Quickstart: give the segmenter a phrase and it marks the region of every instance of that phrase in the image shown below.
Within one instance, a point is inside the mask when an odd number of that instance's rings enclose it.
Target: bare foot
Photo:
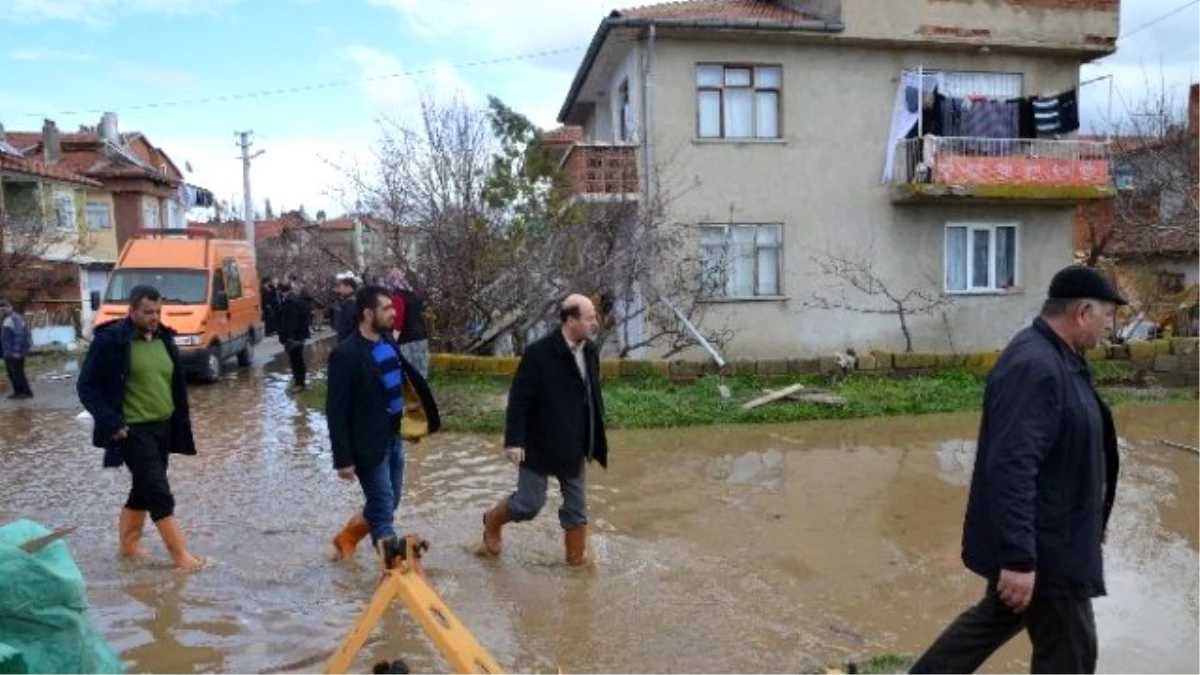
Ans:
[[[174,559],[176,567],[182,571],[198,571],[206,567],[208,563],[206,559],[193,556],[189,553],[185,552]]]

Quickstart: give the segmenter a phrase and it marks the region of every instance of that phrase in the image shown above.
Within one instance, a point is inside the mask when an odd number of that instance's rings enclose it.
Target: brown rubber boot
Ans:
[[[359,542],[369,534],[369,526],[361,514],[353,515],[340,532],[333,538],[333,544],[340,559],[347,559],[354,556]]]
[[[146,511],[139,511],[123,507],[119,519],[119,545],[120,555],[125,558],[135,558],[141,555],[140,545],[147,513]]]
[[[565,559],[567,565],[575,567],[586,564],[586,557],[587,525],[581,525],[564,531]]]
[[[484,546],[489,555],[499,555],[502,550],[502,527],[510,521],[511,517],[508,507],[509,498],[505,497],[483,515],[484,530],[483,535]]]
[[[185,571],[192,571],[201,569],[206,564],[202,560],[192,556],[186,547],[185,540],[175,517],[171,516],[158,521],[156,525],[167,549],[178,568]]]

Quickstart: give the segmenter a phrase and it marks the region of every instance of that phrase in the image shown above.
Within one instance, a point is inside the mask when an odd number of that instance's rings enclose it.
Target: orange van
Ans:
[[[141,230],[124,247],[102,298],[92,296],[96,325],[127,316],[129,295],[134,286],[148,284],[158,289],[163,298],[162,322],[177,333],[176,339],[185,371],[211,383],[220,377],[222,364],[235,356],[239,366],[249,366],[253,357],[253,349],[264,337],[259,277],[254,257],[247,242],[215,239],[211,231],[199,227],[183,230]]]

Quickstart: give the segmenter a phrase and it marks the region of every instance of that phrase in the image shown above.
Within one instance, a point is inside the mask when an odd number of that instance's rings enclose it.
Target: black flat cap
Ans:
[[[1052,299],[1091,299],[1109,302],[1119,305],[1128,305],[1127,301],[1120,296],[1107,279],[1093,268],[1081,266],[1072,266],[1059,271],[1050,282],[1048,297]]]

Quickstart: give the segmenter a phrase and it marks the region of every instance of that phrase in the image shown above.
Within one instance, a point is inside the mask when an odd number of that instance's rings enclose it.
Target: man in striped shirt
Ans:
[[[358,542],[369,533],[373,544],[388,567],[401,547],[394,528],[394,513],[399,504],[403,482],[404,456],[399,433],[404,410],[402,388],[403,370],[397,347],[389,335],[395,312],[387,290],[377,286],[365,286],[356,293],[356,308],[359,322],[357,331],[337,345],[331,355],[328,368],[327,417],[334,467],[340,478],[349,481],[357,477],[365,497],[365,506],[361,513],[356,513],[333,541],[340,557],[351,557]]]

